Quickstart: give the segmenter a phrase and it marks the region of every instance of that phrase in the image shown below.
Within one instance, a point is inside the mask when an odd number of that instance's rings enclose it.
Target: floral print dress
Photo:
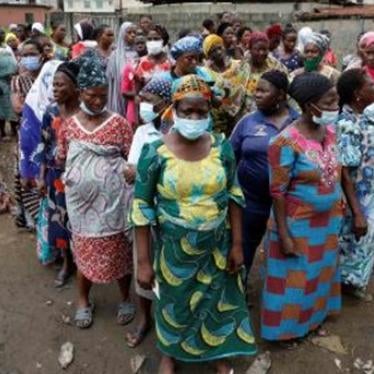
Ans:
[[[343,283],[351,285],[358,288],[366,288],[370,280],[374,264],[374,105],[370,105],[364,112],[361,118],[353,112],[351,108],[347,106],[344,107],[337,125],[338,143],[342,165],[349,168],[351,178],[354,184],[357,198],[360,204],[361,210],[366,218],[368,223],[368,233],[357,242],[352,231],[352,217],[351,212],[347,210],[342,230],[340,236],[340,244],[341,274]]]

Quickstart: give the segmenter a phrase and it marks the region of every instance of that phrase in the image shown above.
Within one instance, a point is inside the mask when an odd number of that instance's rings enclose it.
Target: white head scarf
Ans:
[[[36,30],[37,31],[43,34],[45,33],[45,31],[44,27],[41,23],[37,22],[32,25],[32,31]]]
[[[130,22],[124,22],[120,29],[117,41],[117,47],[110,57],[108,62],[107,71],[107,75],[109,82],[109,86],[108,109],[123,116],[125,104],[120,91],[121,79],[125,64],[132,63],[136,64],[138,60],[138,55],[135,49],[135,46],[128,45],[125,40],[125,35],[130,27],[134,26],[134,24]]]
[[[309,27],[304,27],[300,29],[298,33],[298,43],[296,48],[303,54],[307,39],[309,39],[312,34],[313,34],[313,30]]]

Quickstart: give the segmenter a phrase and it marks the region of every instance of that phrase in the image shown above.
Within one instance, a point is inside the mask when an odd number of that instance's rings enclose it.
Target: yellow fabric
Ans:
[[[7,43],[11,40],[17,40],[17,36],[13,33],[9,32],[11,33],[7,33],[5,38],[5,42]]]
[[[224,46],[224,43],[223,39],[219,36],[215,34],[209,34],[205,39],[203,43],[203,51],[205,56],[208,57],[208,55],[212,48],[218,46]]]

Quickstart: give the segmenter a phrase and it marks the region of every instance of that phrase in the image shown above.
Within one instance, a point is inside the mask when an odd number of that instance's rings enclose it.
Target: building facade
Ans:
[[[38,22],[45,23],[48,17],[49,12],[53,9],[57,8],[58,0],[0,0],[0,27],[7,27],[11,23],[15,23],[30,24],[34,22]]]

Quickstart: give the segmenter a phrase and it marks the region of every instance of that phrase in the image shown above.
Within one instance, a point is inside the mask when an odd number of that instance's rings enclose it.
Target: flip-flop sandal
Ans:
[[[135,307],[132,303],[125,301],[126,302],[121,302],[118,306],[117,319],[117,323],[120,325],[126,325],[130,323],[135,317]]]
[[[151,325],[143,328],[137,328],[136,330],[126,334],[126,342],[128,347],[131,348],[135,348],[141,344],[144,340],[147,334],[149,333],[152,328],[152,326]],[[132,338],[129,339],[129,335],[132,335]]]
[[[86,329],[90,327],[92,325],[93,321],[94,304],[90,303],[89,307],[77,309],[74,320],[77,327],[81,329]]]

